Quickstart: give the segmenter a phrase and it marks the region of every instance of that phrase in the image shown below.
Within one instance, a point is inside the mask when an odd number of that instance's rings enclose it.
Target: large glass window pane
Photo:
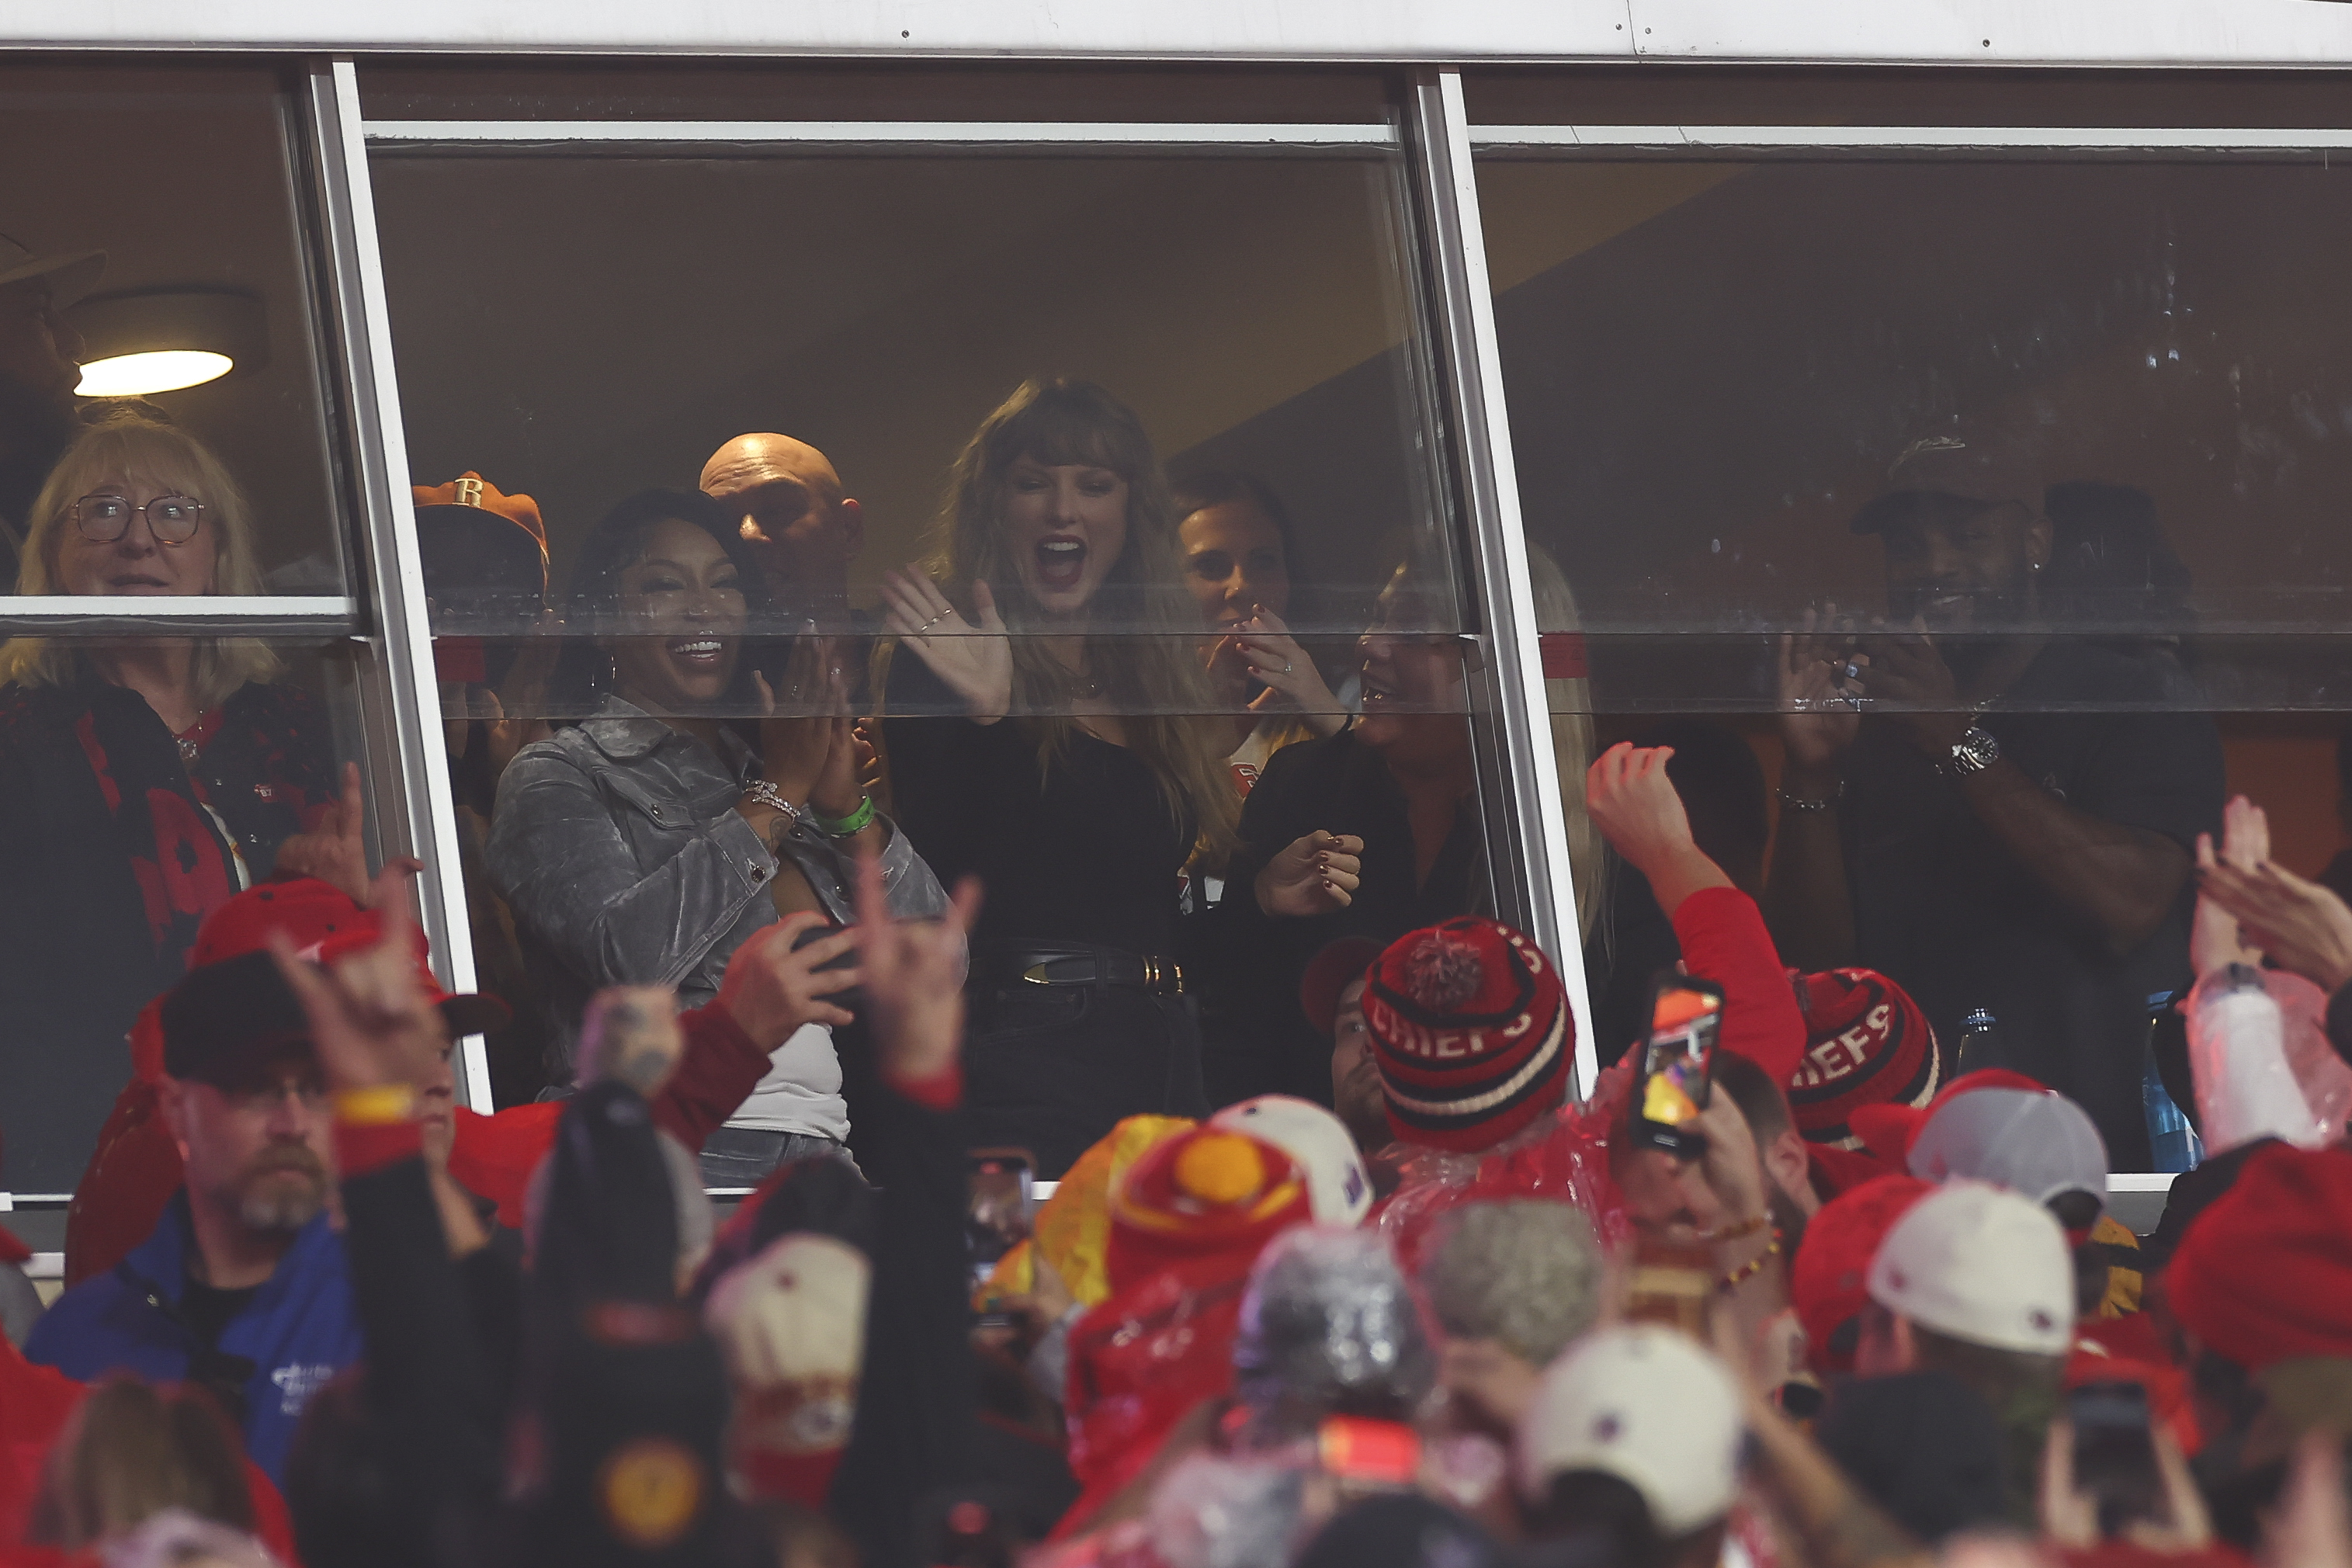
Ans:
[[[1560,655],[1556,705],[1591,714],[1599,741],[1669,742],[1702,844],[1764,902],[1787,962],[1811,972],[1857,963],[1893,974],[1922,1002],[1952,1068],[2005,1064],[2068,1092],[2094,1113],[2118,1169],[2148,1169],[2150,1061],[2190,1110],[2173,1001],[2187,989],[2190,850],[2237,787],[2278,809],[2280,860],[2315,875],[2339,848],[2334,734],[2346,702],[2347,539],[2336,514],[2352,467],[2340,342],[2352,329],[2334,278],[2352,219],[2352,187],[2321,153],[2158,163],[2044,153],[1997,161],[1885,156],[1857,143],[1832,156],[1618,158],[1517,151],[1482,158],[1480,184],[1528,534],[1565,579],[1546,622]],[[1631,1039],[1648,975],[1675,955],[1672,932],[1622,866],[1589,944],[1604,1058]],[[1744,100],[1717,113],[1694,97],[1691,123],[1787,123],[1791,109]],[[1972,1014],[1992,1019],[1975,1056],[1953,1060]],[[1536,124],[1528,100],[1486,99],[1487,111]],[[1848,119],[1885,104],[1833,103]]]
[[[596,984],[666,981],[707,1002],[730,955],[783,911],[849,912],[838,861],[814,816],[846,817],[872,782],[906,908],[937,908],[938,884],[985,879],[973,984],[982,1141],[1032,1148],[1049,1175],[1124,1112],[1182,1110],[1276,1087],[1330,1099],[1330,1041],[1300,1013],[1300,973],[1335,936],[1384,937],[1493,900],[1469,729],[1463,592],[1410,280],[1414,269],[1395,139],[1373,133],[1235,152],[1120,142],[1116,123],[1088,132],[1109,145],[852,150],[775,140],[644,149],[436,145],[405,126],[372,163],[456,776],[502,932],[477,921],[478,948],[530,997],[537,1034],[501,1049],[502,1098],[567,1081],[580,999]],[[783,1043],[770,1081],[705,1157],[713,1182],[755,1177],[789,1133],[839,1140],[855,1116],[858,1047],[848,1029]],[[1044,118],[1043,97],[946,83],[930,114]],[[1360,872],[1299,850],[1260,900],[1256,872],[1316,830],[1375,838]],[[1419,816],[1368,735],[1401,758],[1423,746],[1435,803]],[[856,717],[875,757],[825,736],[826,714]],[[753,777],[810,816],[780,829]]]
[[[344,764],[362,757],[361,708],[350,645],[248,638],[180,637],[126,641],[15,638],[0,647],[9,683],[0,689],[0,990],[14,1021],[0,1052],[0,1129],[7,1186],[18,1200],[75,1192],[119,1095],[137,1079],[152,1081],[164,1066],[157,1018],[142,1013],[188,970],[204,919],[244,889],[297,864],[358,892],[369,857],[363,822],[350,835],[339,829]],[[168,673],[182,663],[198,673],[196,721],[170,709]]]
[[[347,594],[341,501],[326,441],[326,411],[290,135],[291,94],[280,74],[265,68],[128,69],[59,66],[0,69],[0,142],[20,153],[0,163],[0,273],[11,313],[9,358],[0,362],[0,514],[10,540],[0,551],[12,568],[30,503],[47,466],[79,424],[131,415],[160,418],[194,435],[217,456],[247,500],[253,522],[252,574],[226,592],[320,595]],[[61,360],[82,363],[72,385],[55,368]],[[37,330],[27,314],[45,306],[56,314]]]
[[[152,1030],[133,1038],[133,1019],[187,969],[199,924],[230,897],[285,864],[365,866],[363,825],[339,835],[343,763],[361,755],[352,645],[327,640],[354,626],[303,225],[307,204],[288,78],[265,68],[145,68],[61,61],[0,68],[0,1003],[12,1021],[0,1051],[0,1188],[24,1198],[74,1191],[119,1092],[162,1068]]]

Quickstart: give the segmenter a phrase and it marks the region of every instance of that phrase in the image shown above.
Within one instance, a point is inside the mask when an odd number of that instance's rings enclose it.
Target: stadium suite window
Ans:
[[[1078,1085],[1041,1125],[1013,1117],[982,1142],[1038,1148],[1044,1175],[1089,1117],[1195,1107],[1272,1088],[1329,1097],[1328,1047],[1297,1014],[1297,979],[1312,953],[1343,930],[1393,934],[1439,914],[1493,905],[1461,633],[1475,626],[1439,449],[1402,156],[1385,88],[1376,77],[1290,97],[1208,91],[1192,103],[1155,75],[1029,79],[939,73],[919,112],[936,144],[855,125],[806,128],[813,100],[845,122],[873,84],[827,78],[730,78],[726,141],[666,129],[661,143],[603,142],[582,115],[656,103],[661,84],[593,76],[464,100],[369,88],[373,176],[427,574],[488,583],[485,567],[436,565],[434,531],[475,522],[471,537],[518,543],[525,507],[545,540],[545,603],[518,621],[432,594],[461,810],[471,811],[485,852],[467,885],[508,918],[505,974],[536,990],[538,1038],[492,1043],[501,1100],[569,1071],[564,1015],[585,986],[614,980],[556,896],[510,848],[528,831],[512,771],[546,767],[566,738],[637,714],[685,720],[716,766],[757,765],[772,781],[790,772],[782,736],[823,710],[866,717],[889,833],[901,835],[945,883],[976,871],[990,886],[982,963],[1074,963],[1046,949],[1097,947],[1120,974],[1184,975],[1203,1063],[1183,1108],[1159,1099],[1170,1076]],[[1254,873],[1298,834],[1375,823],[1361,896],[1270,912],[1257,904]],[[1433,743],[1463,775],[1455,824],[1431,844],[1441,876],[1418,877],[1399,788],[1369,746]],[[768,1121],[757,1105],[736,1130],[836,1134],[830,1109]],[[468,729],[495,714],[532,721],[520,759]],[[1281,123],[1244,152],[1220,142],[1222,116]],[[829,1102],[839,1079],[821,1055],[797,1086]],[[1006,1070],[1034,1086],[1058,1074],[1042,1057]],[[988,581],[1006,637],[997,644],[973,579]],[[1071,1019],[982,1019],[1035,1035]],[[457,254],[436,237],[453,220],[476,237]],[[501,105],[536,105],[543,118],[499,125]],[[714,932],[710,978],[740,931]],[[956,128],[1018,117],[1022,125],[987,136]],[[635,889],[643,857],[605,869]]]
[[[116,1098],[161,1069],[152,1037],[133,1040],[133,1019],[185,969],[197,925],[242,885],[268,876],[297,839],[316,850],[325,818],[340,812],[341,764],[363,754],[350,645],[327,639],[353,627],[344,508],[331,451],[309,248],[316,233],[292,145],[293,79],[268,65],[117,65],[63,60],[0,68],[0,142],[18,150],[0,178],[0,573],[11,595],[0,611],[0,719],[7,763],[0,769],[0,993],[19,1022],[0,1047],[0,1188],[23,1201],[73,1191]]]
[[[2117,1169],[2179,1168],[2183,1152],[2147,1077],[2194,1115],[2174,998],[2188,986],[2189,851],[2237,790],[2271,808],[2281,861],[2315,875],[2341,850],[2336,749],[2346,700],[2347,544],[2334,515],[2352,459],[2339,342],[2352,329],[2328,279],[2352,222],[2352,187],[2321,151],[2131,157],[2130,140],[2063,128],[2151,126],[2144,98],[2117,90],[2042,122],[2047,147],[1990,160],[1901,127],[1965,125],[1970,97],[1941,82],[1872,97],[1866,73],[1805,132],[1789,95],[1741,89],[1674,103],[1575,102],[1580,153],[1560,150],[1558,110],[1525,79],[1480,98],[1481,195],[1528,543],[1558,564],[1558,592],[1538,603],[1553,649],[1552,705],[1595,736],[1676,744],[1695,817],[1736,880],[1760,892],[1786,958],[1807,970],[1855,962],[1887,971],[1918,994],[1949,1055],[1979,1009],[1998,1021],[1979,1061],[2028,1070],[2091,1108]],[[1972,721],[2051,811],[2050,831],[2121,835],[2142,883],[2131,899],[2091,884],[1972,802],[1950,749]],[[1620,879],[1589,953],[1605,1048],[1673,939]],[[2189,120],[2210,125],[2255,102],[2228,82],[2196,83]]]

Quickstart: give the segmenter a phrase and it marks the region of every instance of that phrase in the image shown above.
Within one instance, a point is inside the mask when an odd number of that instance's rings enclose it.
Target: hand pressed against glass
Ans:
[[[630,633],[610,639],[616,690],[624,699],[652,713],[686,715],[705,712],[727,691],[735,675],[747,614],[745,593],[736,563],[711,535],[686,521],[672,520],[659,523],[648,533],[642,557],[619,574],[621,616]]]
[[[75,503],[74,513],[58,531],[57,582],[72,595],[162,596],[206,595],[215,591],[219,541],[215,527],[200,497],[188,495],[184,486],[163,484],[125,475],[108,475]]]
[[[1009,467],[1003,502],[1008,544],[1022,583],[1035,605],[1049,617],[1082,617],[1106,577],[1126,550],[1129,484],[1114,470],[1087,465],[1046,465],[1024,457]]]

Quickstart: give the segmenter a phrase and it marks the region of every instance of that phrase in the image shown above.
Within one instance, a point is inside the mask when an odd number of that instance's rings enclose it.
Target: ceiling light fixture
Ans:
[[[230,355],[202,350],[162,350],[120,355],[85,362],[76,393],[82,397],[124,397],[176,391],[222,378],[236,366]]]
[[[86,397],[134,397],[174,392],[257,369],[268,360],[263,304],[257,297],[239,291],[207,289],[146,289],[84,299],[66,312],[86,344],[78,395]]]

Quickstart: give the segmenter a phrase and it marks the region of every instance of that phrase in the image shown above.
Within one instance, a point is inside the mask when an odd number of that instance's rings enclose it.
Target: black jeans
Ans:
[[[1032,1152],[1039,1178],[1058,1179],[1075,1159],[1126,1116],[1145,1113],[1202,1117],[1210,1110],[1202,1084],[1200,1034],[1191,998],[1109,985],[1042,986],[977,982],[971,993],[972,1016],[965,1054],[965,1108],[972,1147],[1015,1146]]]

